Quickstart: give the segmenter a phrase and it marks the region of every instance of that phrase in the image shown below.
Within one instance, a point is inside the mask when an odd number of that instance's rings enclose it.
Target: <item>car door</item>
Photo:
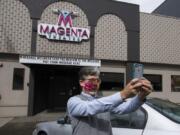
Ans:
[[[139,109],[134,112],[127,114],[122,114],[124,115],[118,114],[111,114],[111,121],[113,133],[113,135],[142,135],[143,133],[144,128],[147,120],[146,119],[146,111],[145,113],[144,109],[141,108]]]

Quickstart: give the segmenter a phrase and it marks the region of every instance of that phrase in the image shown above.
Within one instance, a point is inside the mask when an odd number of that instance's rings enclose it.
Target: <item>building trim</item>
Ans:
[[[155,67],[164,68],[179,69],[180,67],[180,65],[176,64],[172,64],[162,63],[157,63],[145,62],[141,62],[146,68],[146,66],[149,67]],[[126,61],[112,60],[105,60],[101,59],[102,66],[104,64],[121,64],[134,63],[138,63],[138,61]]]
[[[95,31],[95,27],[93,26],[91,26],[91,28],[90,32],[91,30],[90,35],[90,58],[93,59],[94,59],[94,55],[95,41],[95,37],[94,39]]]
[[[0,107],[27,107],[27,105],[1,105]]]
[[[18,62],[19,60],[19,54],[9,53],[0,53],[0,60],[7,61],[13,61]]]
[[[31,54],[34,54],[35,56],[36,52],[37,38],[37,32],[38,20],[36,19],[32,19],[32,29],[31,42]]]
[[[30,82],[29,85],[29,89],[28,104],[28,116],[30,116],[34,115],[34,84],[35,78],[34,80],[35,77],[34,76],[35,72],[33,68],[30,68],[29,81]]]
[[[165,68],[163,67],[169,68],[173,68],[175,69],[180,68],[180,65],[179,64],[175,64],[159,63],[147,62],[143,62],[141,61],[142,64],[146,66],[156,67]],[[19,64],[19,58],[20,54],[8,53],[2,53],[1,51],[0,56],[0,60],[2,61],[6,61],[4,62],[9,61],[18,62]],[[101,61],[102,65],[107,64],[114,64],[112,65],[117,64],[121,64],[134,63],[138,63],[138,61],[127,61],[111,60],[101,59]],[[27,64],[25,65],[29,65],[31,64]],[[48,57],[47,55],[46,57]]]

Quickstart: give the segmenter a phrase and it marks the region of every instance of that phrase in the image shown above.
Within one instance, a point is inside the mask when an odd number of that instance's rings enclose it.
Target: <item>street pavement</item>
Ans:
[[[60,117],[64,116],[65,114],[65,112],[56,112],[50,113],[45,111],[43,112],[38,114],[34,116],[24,117],[18,117],[9,119],[8,124],[6,121],[6,124],[0,127],[0,135],[32,135],[33,130],[35,129],[35,125],[40,122],[51,121],[56,120]],[[2,123],[1,121],[0,123]]]

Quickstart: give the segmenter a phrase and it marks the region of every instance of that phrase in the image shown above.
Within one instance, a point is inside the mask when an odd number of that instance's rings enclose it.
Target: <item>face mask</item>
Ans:
[[[84,90],[88,91],[92,91],[96,90],[97,86],[98,85],[91,83],[93,82],[85,82],[84,87],[83,86]]]

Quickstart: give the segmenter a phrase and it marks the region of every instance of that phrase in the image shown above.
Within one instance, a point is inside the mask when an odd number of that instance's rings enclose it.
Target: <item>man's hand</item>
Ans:
[[[143,81],[141,81],[141,79],[136,78],[132,80],[131,80],[126,86],[120,93],[123,100],[131,97],[134,96],[140,91],[141,87],[145,88],[143,87],[147,86],[147,84]],[[145,85],[145,86],[143,86],[143,82]],[[143,98],[143,95],[142,96]],[[141,99],[141,96],[140,97]]]
[[[150,94],[152,92],[153,88],[151,84],[151,82],[144,78],[141,78],[140,82],[142,83],[142,86],[138,94],[138,95],[142,101],[146,98],[146,96]]]

